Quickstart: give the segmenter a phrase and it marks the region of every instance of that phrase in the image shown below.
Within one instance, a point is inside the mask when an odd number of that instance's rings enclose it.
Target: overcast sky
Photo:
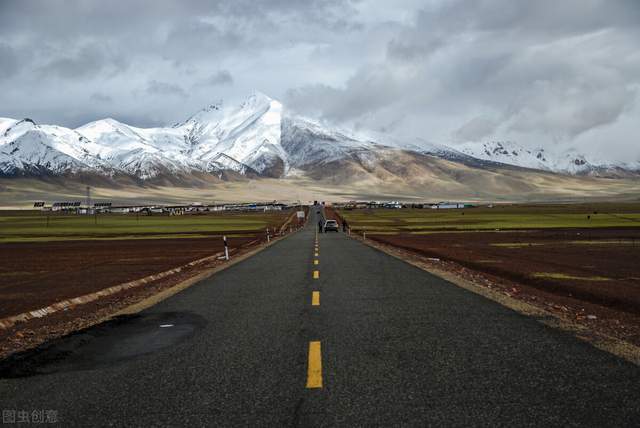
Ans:
[[[291,110],[347,128],[379,130],[403,137],[449,144],[468,141],[514,140],[526,145],[574,147],[611,158],[640,158],[640,0],[430,0],[358,1],[272,0],[187,1],[183,0],[114,1],[0,0],[0,116],[17,118],[30,117],[41,123],[53,123],[74,127],[98,118],[112,117],[137,126],[165,125],[180,121],[206,105],[220,100],[233,105],[256,89],[282,101]]]

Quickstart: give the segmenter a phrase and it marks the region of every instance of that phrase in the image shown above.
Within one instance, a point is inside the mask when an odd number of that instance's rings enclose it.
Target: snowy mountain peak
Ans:
[[[169,175],[186,176],[194,172],[209,173],[224,178],[226,171],[252,176],[279,177],[307,172],[318,177],[330,170],[334,174],[342,173],[346,165],[372,172],[377,158],[393,163],[392,159],[408,153],[417,158],[434,157],[482,168],[489,161],[531,168],[574,174],[610,172],[624,168],[640,171],[640,164],[604,165],[577,152],[551,153],[542,149],[528,149],[512,142],[468,143],[452,148],[419,140],[405,140],[374,133],[351,134],[289,113],[280,102],[256,90],[237,107],[227,107],[221,102],[211,104],[178,125],[159,128],[136,128],[109,117],[72,129],[50,125],[38,125],[30,119],[17,120],[0,117],[0,174],[57,173],[88,171],[104,174],[128,174],[143,179]]]
[[[131,127],[112,118],[108,118],[92,122],[75,129],[76,132],[90,141],[102,147],[95,147],[96,153],[99,154],[118,149],[131,149],[138,148],[147,141]]]
[[[268,105],[274,102],[280,104],[280,103],[267,95],[259,91],[255,91],[240,104],[240,108],[247,109],[258,109],[263,108]]]
[[[35,121],[29,118],[25,118],[24,119],[17,121],[16,124],[17,125],[23,124],[27,124],[27,126],[33,126],[37,125]]]
[[[222,110],[223,105],[223,101],[221,99],[219,102],[212,104],[209,105],[201,110],[201,112],[206,113],[208,113],[214,111],[218,111]]]
[[[279,102],[264,94],[258,91],[255,91],[241,103],[237,107],[225,110],[223,100],[211,104],[194,114],[185,121],[174,126],[177,127],[188,125],[194,126],[207,126],[211,127],[216,125],[223,119],[239,115],[248,114],[241,111],[248,112],[250,115],[256,112],[266,112],[272,106],[277,108],[277,104],[281,106]]]
[[[236,160],[263,174],[271,176],[279,176],[287,172],[286,155],[280,144],[281,136],[282,104],[261,93],[256,93],[247,98],[239,107],[225,111],[220,111],[213,121],[209,115],[205,118],[199,116],[189,123],[193,126],[189,131],[189,139],[193,148],[193,154],[200,159],[207,162],[214,158],[219,154],[223,153]]]
[[[76,129],[79,130],[93,130],[96,132],[107,132],[115,130],[121,130],[129,127],[127,125],[115,119],[111,118],[105,118],[85,124]]]
[[[32,119],[26,118],[21,120],[3,119],[3,121],[0,125],[0,127],[4,128],[4,132],[2,132],[2,136],[9,138],[13,135],[15,137],[20,135],[23,133],[33,129],[37,127],[36,123]]]
[[[218,123],[223,116],[223,102],[219,100],[219,102],[209,105],[203,109],[194,114],[190,117],[184,122],[174,125],[174,127],[179,127],[187,125],[192,125],[212,123]]]
[[[612,163],[590,158],[574,149],[564,149],[557,147],[545,150],[544,148],[527,148],[510,141],[494,141],[492,142],[471,142],[456,146],[459,151],[465,154],[479,159],[507,164],[527,168],[570,174],[593,175],[601,175],[608,176],[617,174],[624,171],[635,172],[640,171],[640,162],[624,162]]]

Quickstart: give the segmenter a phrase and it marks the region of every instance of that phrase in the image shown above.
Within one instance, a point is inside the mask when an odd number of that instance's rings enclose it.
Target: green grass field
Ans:
[[[440,230],[459,230],[463,231],[507,229],[574,228],[640,227],[640,204],[599,204],[597,205],[540,205],[500,206],[492,208],[474,208],[443,210],[421,209],[376,209],[338,210],[339,214],[345,218],[353,230],[358,231],[365,230],[374,233],[394,234],[399,233],[429,233]]]
[[[286,212],[251,213],[218,213],[176,216],[159,215],[109,214],[90,216],[67,214],[51,214],[35,211],[16,211],[0,212],[0,243],[87,239],[110,239],[188,238],[205,237],[210,234],[229,232],[240,234],[261,231],[281,225],[290,213]]]

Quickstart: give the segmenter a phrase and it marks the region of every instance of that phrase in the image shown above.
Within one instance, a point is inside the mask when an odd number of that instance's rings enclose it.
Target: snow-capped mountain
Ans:
[[[63,127],[44,125],[37,125],[30,119],[17,120],[9,119],[0,119],[0,130],[4,131],[0,136],[0,172],[7,174],[22,172],[36,173],[40,172],[61,173],[70,170],[76,170],[84,168],[99,168],[102,163],[83,147],[88,142],[83,136],[72,130]]]
[[[503,142],[493,141],[495,142],[470,142],[456,146],[457,150],[474,158],[527,168],[576,175],[614,175],[622,173],[632,173],[640,171],[640,161],[622,162],[615,163],[596,159],[580,153],[574,149],[562,150],[564,149],[547,150],[543,148],[529,149],[511,141]]]
[[[344,159],[354,152],[374,150],[378,144],[353,138],[343,133],[326,128],[317,123],[285,113],[281,103],[263,94],[255,93],[239,106],[231,109],[223,109],[222,104],[213,104],[195,114],[185,121],[172,127],[143,129],[127,125],[110,118],[95,121],[73,130],[61,127],[35,124],[32,120],[0,119],[0,173],[7,175],[42,173],[54,174],[87,171],[109,174],[123,173],[147,180],[162,174],[186,174],[197,172],[218,174],[222,171],[231,171],[243,175],[251,174],[259,176],[282,177],[292,172]]]
[[[257,171],[250,167],[238,161],[223,153],[219,153],[219,154],[209,161],[206,167],[206,172],[216,172],[221,173],[225,171],[232,171],[237,173],[241,175],[260,175]]]
[[[143,129],[127,125],[110,118],[95,121],[74,129],[50,125],[40,125],[29,119],[18,120],[0,117],[0,176],[89,173],[105,176],[127,175],[142,180],[164,177],[188,177],[195,173],[212,175],[220,178],[237,176],[276,177],[304,174],[317,178],[373,175],[381,179],[415,178],[416,174],[429,174],[430,159],[443,159],[476,168],[484,168],[487,164],[502,163],[528,168],[573,174],[609,172],[614,168],[640,171],[640,165],[603,165],[572,152],[553,156],[542,150],[528,150],[513,143],[466,144],[455,148],[419,140],[408,141],[381,134],[355,134],[330,128],[314,121],[291,114],[280,102],[257,92],[236,108],[224,108],[222,103],[209,105],[186,120],[171,127]]]
[[[211,106],[193,116],[177,128],[185,131],[191,146],[189,153],[190,157],[198,163],[208,164],[222,153],[228,157],[249,167],[261,174],[271,176],[279,176],[284,174],[288,171],[287,155],[280,143],[281,139],[282,103],[258,93],[251,96],[238,107],[225,113],[220,106]]]

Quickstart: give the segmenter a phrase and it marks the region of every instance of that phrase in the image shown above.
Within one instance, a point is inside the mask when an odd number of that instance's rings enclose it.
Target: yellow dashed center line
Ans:
[[[308,366],[308,372],[306,388],[322,388],[322,370],[321,347],[321,341],[312,341],[309,343]]]
[[[309,341],[308,362],[308,367],[306,388],[323,388],[322,372],[321,341]],[[312,297],[311,302],[312,306],[320,306],[320,291],[312,291]],[[319,245],[317,235],[314,245],[314,256],[316,257],[313,261],[314,266],[319,265],[319,261],[317,258],[319,255]],[[313,279],[319,279],[320,274],[318,270],[313,270]]]

